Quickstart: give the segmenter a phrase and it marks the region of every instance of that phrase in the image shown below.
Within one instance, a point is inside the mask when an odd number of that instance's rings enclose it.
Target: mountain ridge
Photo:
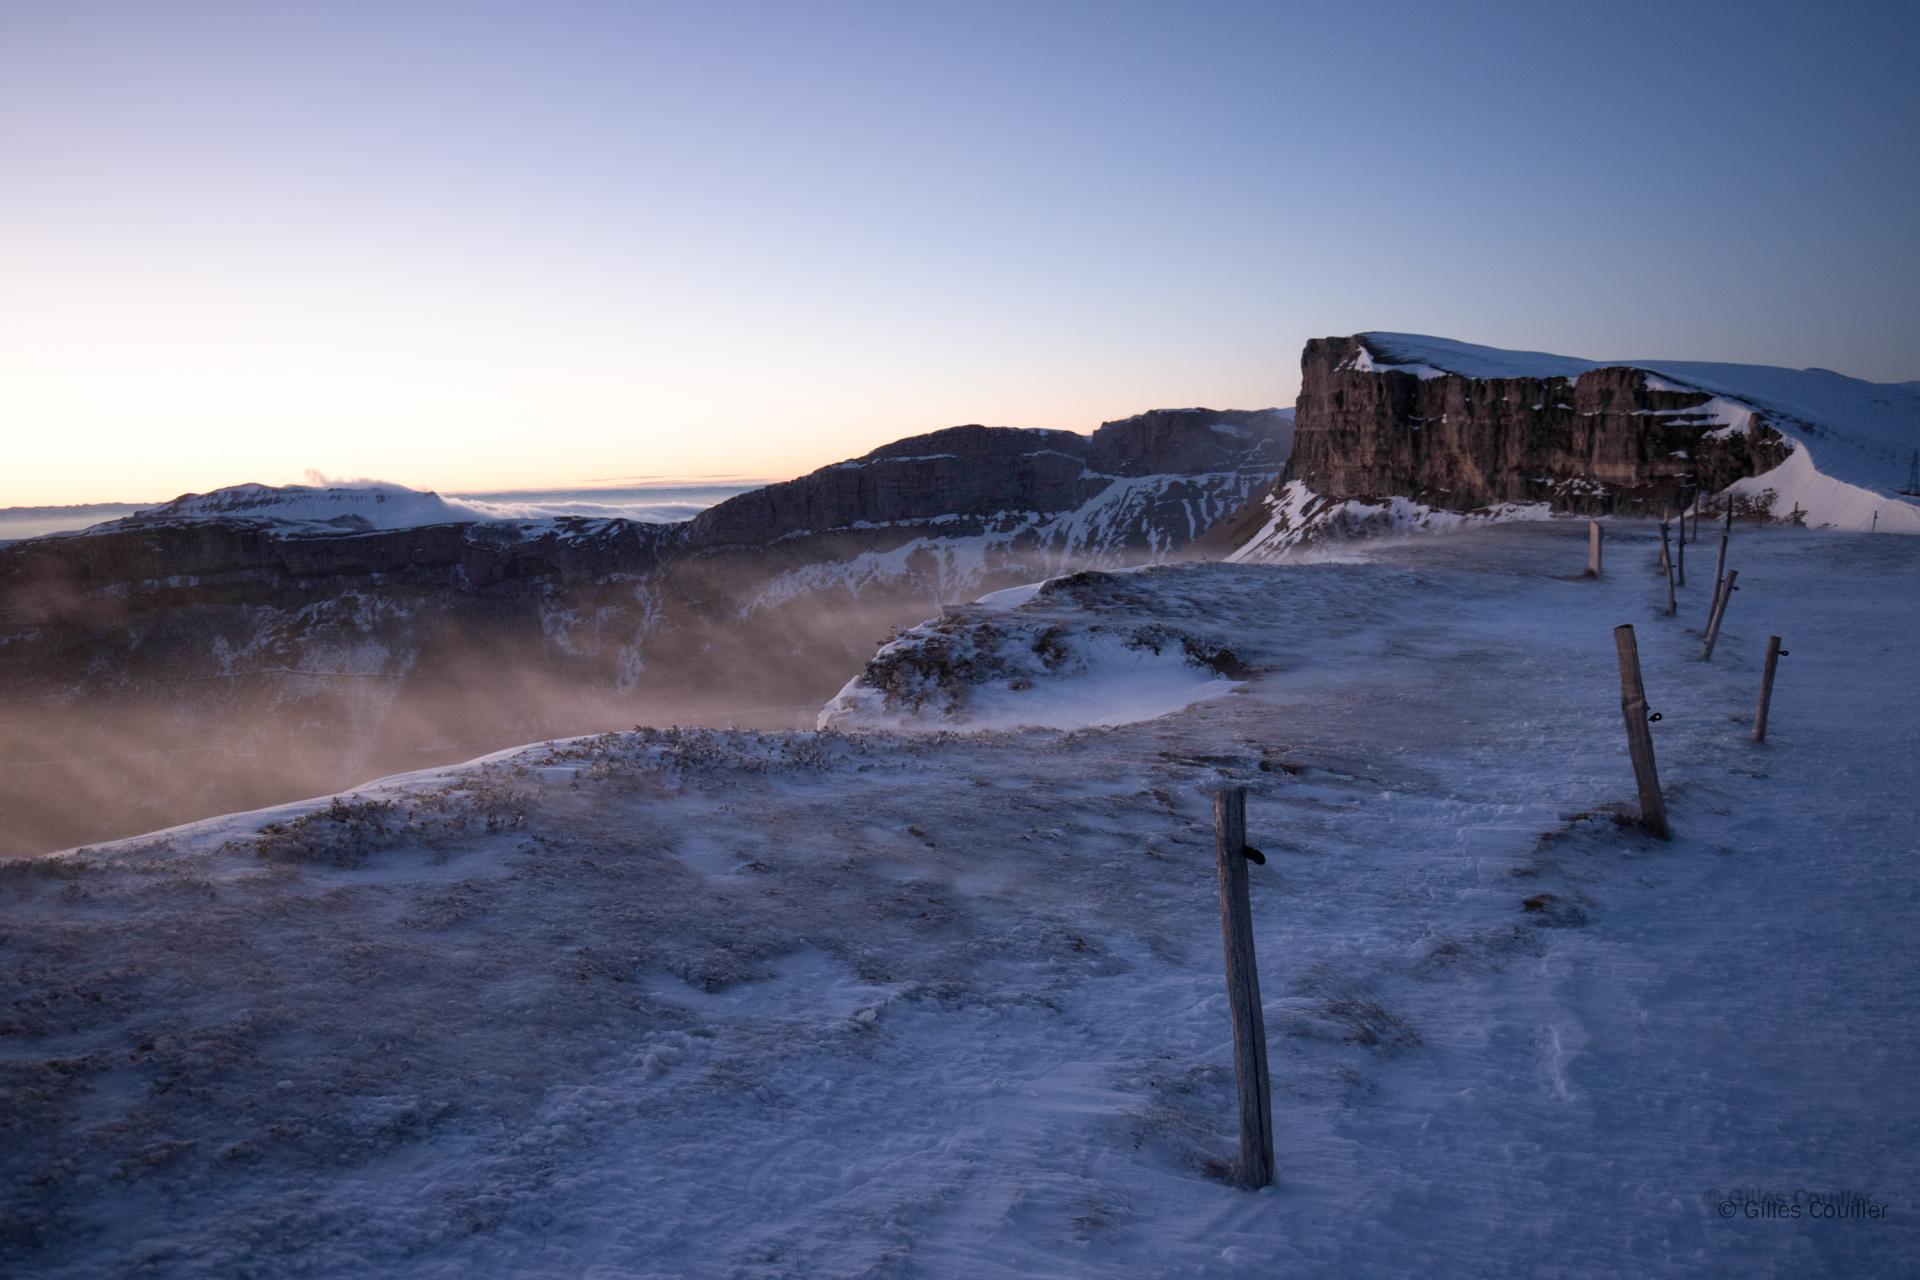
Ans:
[[[11,852],[73,844],[319,791],[539,738],[654,722],[800,724],[870,655],[876,638],[982,592],[1079,567],[1112,567],[1167,559],[1270,482],[1282,466],[1287,411],[1153,411],[1091,435],[966,426],[911,437],[670,523],[573,516],[358,529],[313,520],[314,490],[289,491],[296,520],[274,520],[273,493],[259,486],[176,507],[173,518],[143,517],[0,547],[0,791]],[[436,517],[441,509],[387,488],[379,508]],[[190,774],[172,764],[212,749],[216,766]],[[354,513],[332,499],[328,519]],[[1099,473],[1089,460],[1133,474]]]

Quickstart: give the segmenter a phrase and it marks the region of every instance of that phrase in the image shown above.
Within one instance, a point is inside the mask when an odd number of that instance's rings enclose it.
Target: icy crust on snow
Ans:
[[[1690,575],[1671,620],[1651,529],[1616,528],[1603,580],[1561,581],[1585,564],[1584,528],[1551,522],[1368,545],[1376,563],[1183,567],[1135,575],[1129,621],[1166,595],[1166,625],[1207,631],[1264,664],[1241,693],[1116,730],[961,735],[640,731],[535,746],[462,769],[4,868],[0,894],[1,1272],[44,1280],[658,1276],[1176,1276],[1893,1275],[1920,1253],[1920,1024],[1912,1014],[1920,809],[1909,766],[1920,750],[1920,647],[1860,640],[1920,628],[1920,598],[1884,587],[1920,574],[1920,541],[1741,527],[1729,552],[1743,579],[1710,665],[1696,660],[1712,575]],[[1278,1185],[1251,1195],[1225,1179],[1238,1137],[1207,790],[1227,781],[1249,788],[1253,910],[1280,1155]],[[1635,622],[1675,840],[1661,845],[1633,831],[1612,626]],[[1750,1220],[1734,1193],[1855,1190],[1892,1205],[1878,1221]],[[1767,635],[1790,637],[1765,748],[1745,739]]]
[[[1225,558],[1228,563],[1254,563],[1283,557],[1296,558],[1310,547],[1335,552],[1342,543],[1364,538],[1449,532],[1489,523],[1545,521],[1554,518],[1550,504],[1504,504],[1471,512],[1448,512],[1398,496],[1378,501],[1360,499],[1338,500],[1315,493],[1298,480],[1288,482],[1262,499],[1269,515],[1264,526]]]
[[[1163,716],[1238,689],[1250,671],[1243,656],[1203,631],[1210,610],[1191,600],[1188,608],[1173,607],[1183,588],[1206,580],[1187,573],[1163,580],[1150,570],[1133,574],[1086,572],[991,594],[974,605],[950,608],[938,619],[912,628],[884,646],[818,715],[820,729],[888,729],[911,732],[996,730],[1029,727],[1072,729],[1121,725]]]
[[[1771,475],[1740,483],[1747,493],[1774,491],[1786,504],[1773,507],[1775,518],[1787,518],[1796,499],[1805,524],[1843,529],[1920,532],[1920,509],[1894,491],[1904,481],[1912,451],[1920,446],[1920,395],[1910,383],[1876,384],[1823,369],[1797,370],[1770,366],[1657,359],[1588,360],[1539,352],[1510,351],[1423,335],[1371,332],[1359,335],[1377,360],[1421,364],[1475,378],[1575,378],[1591,368],[1618,367],[1642,369],[1659,390],[1695,390],[1717,397],[1708,407],[1721,418],[1723,429],[1745,429],[1740,413],[1756,411],[1811,458],[1810,470],[1788,462]]]

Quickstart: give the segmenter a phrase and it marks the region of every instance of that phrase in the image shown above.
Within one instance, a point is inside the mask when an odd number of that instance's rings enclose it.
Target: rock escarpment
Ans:
[[[1659,516],[1782,464],[1794,445],[1751,406],[1672,382],[1642,368],[1474,348],[1482,377],[1440,368],[1422,359],[1426,349],[1396,350],[1389,334],[1311,339],[1305,348],[1289,466],[1273,490],[1212,528],[1202,544],[1211,551],[1263,554],[1320,538],[1399,529],[1448,527],[1464,518],[1557,513]]]
[[[1447,510],[1466,511],[1503,503],[1547,503],[1554,511],[1654,515],[1677,509],[1697,492],[1713,492],[1779,464],[1789,451],[1781,435],[1746,412],[1702,392],[1678,388],[1633,367],[1599,367],[1568,377],[1472,378],[1423,367],[1416,372],[1392,367],[1392,351],[1375,351],[1364,336],[1311,340],[1304,351],[1295,445],[1286,478],[1330,499],[1378,499],[1395,496]]]

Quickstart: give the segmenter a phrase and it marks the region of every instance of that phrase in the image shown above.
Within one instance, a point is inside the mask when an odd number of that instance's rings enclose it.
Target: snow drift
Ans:
[[[1039,727],[1066,729],[1119,725],[1152,719],[1234,691],[1251,672],[1241,655],[1199,629],[1204,614],[1195,609],[1182,624],[1169,621],[1163,608],[1144,613],[1141,606],[1172,581],[1149,571],[1137,574],[1086,572],[990,594],[972,606],[947,609],[941,618],[912,628],[883,647],[819,714],[820,729],[887,728],[905,731],[961,731]]]

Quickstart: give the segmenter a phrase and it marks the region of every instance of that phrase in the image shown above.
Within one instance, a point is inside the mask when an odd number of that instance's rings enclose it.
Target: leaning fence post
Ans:
[[[1781,648],[1781,636],[1770,636],[1768,644],[1752,736],[1753,742],[1765,743],[1772,694],[1778,660],[1786,651]]]
[[[1674,562],[1669,552],[1669,531],[1667,522],[1663,520],[1660,526],[1662,546],[1662,562],[1665,572],[1667,592],[1667,614],[1672,617],[1676,612]],[[1680,544],[1684,546],[1684,536]]]
[[[1624,624],[1615,628],[1621,683],[1621,705],[1638,789],[1642,825],[1659,839],[1670,839],[1670,834],[1658,779],[1650,728],[1651,716],[1648,712],[1633,626]]]
[[[1602,576],[1603,542],[1602,528],[1598,521],[1589,521],[1589,563],[1586,576],[1596,578]]]
[[[1701,655],[1703,661],[1710,660],[1731,595],[1736,588],[1737,570],[1728,570],[1709,620]]]
[[[1267,1049],[1248,894],[1248,862],[1265,858],[1247,847],[1245,837],[1245,789],[1233,786],[1213,794],[1220,914],[1226,977],[1233,1031],[1240,1128],[1240,1177],[1245,1186],[1256,1190],[1273,1182],[1274,1157]]]

